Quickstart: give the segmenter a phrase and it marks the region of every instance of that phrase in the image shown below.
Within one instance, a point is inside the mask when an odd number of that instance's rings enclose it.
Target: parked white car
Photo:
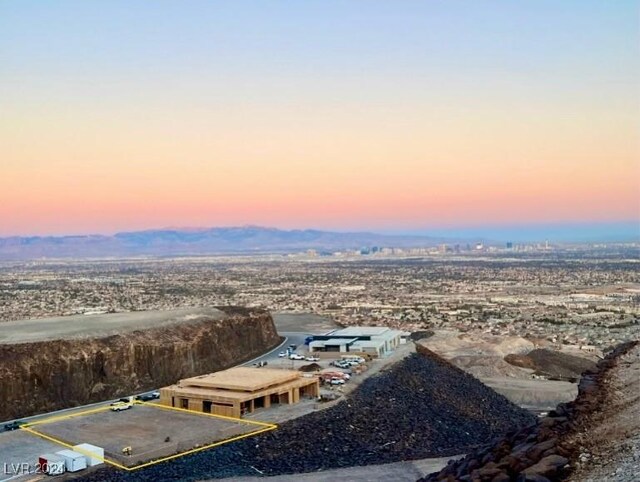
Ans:
[[[286,357],[286,353],[284,352],[280,352],[278,355],[278,357],[282,358]]]
[[[289,356],[289,358],[292,360],[305,360],[305,358],[304,356],[299,354],[294,353]]]
[[[131,402],[117,402],[111,405],[111,410],[114,411],[121,411],[129,409],[133,407],[133,403]]]
[[[305,359],[306,361],[315,362],[319,361],[320,359],[319,357],[313,356],[307,356]]]
[[[346,369],[351,367],[351,366],[348,362],[340,360],[333,362],[333,365],[340,368]]]
[[[341,357],[343,358],[341,360],[345,362],[357,362],[358,364],[362,364],[366,362],[366,361],[363,357],[357,356],[349,356],[345,357]]]

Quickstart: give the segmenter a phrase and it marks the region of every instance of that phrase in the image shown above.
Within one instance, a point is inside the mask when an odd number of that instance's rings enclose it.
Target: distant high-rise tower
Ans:
[[[513,247],[513,243],[511,242],[507,242],[506,245],[506,249],[512,249]]]

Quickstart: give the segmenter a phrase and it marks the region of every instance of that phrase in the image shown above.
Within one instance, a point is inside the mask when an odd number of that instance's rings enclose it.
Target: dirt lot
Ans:
[[[247,482],[273,481],[282,482],[332,482],[338,480],[347,480],[351,482],[385,482],[391,480],[398,482],[412,482],[430,473],[440,470],[452,457],[433,458],[359,467],[352,467],[318,472],[268,477],[245,477],[229,479],[223,479],[228,481]]]
[[[0,343],[11,344],[63,339],[94,338],[103,337],[141,329],[156,328],[180,323],[197,321],[206,318],[221,319],[226,317],[225,313],[215,308],[186,308],[181,309],[162,311],[151,311],[105,314],[79,315],[3,322],[0,337]]]
[[[477,377],[484,383],[513,402],[522,407],[537,411],[547,411],[553,409],[558,403],[572,401],[577,395],[578,391],[577,384],[561,381],[529,379],[517,379],[506,377]]]
[[[324,333],[338,327],[330,317],[307,313],[274,312],[272,315],[275,325],[279,333],[287,332]]]
[[[198,445],[204,445],[259,429],[259,426],[202,415],[186,413],[163,408],[143,405],[136,405],[131,409],[121,412],[103,411],[39,425],[34,425],[33,429],[71,444],[88,443],[103,447],[107,458],[128,466],[136,465],[142,462],[188,450]],[[128,446],[132,447],[132,456],[122,456],[122,449]]]

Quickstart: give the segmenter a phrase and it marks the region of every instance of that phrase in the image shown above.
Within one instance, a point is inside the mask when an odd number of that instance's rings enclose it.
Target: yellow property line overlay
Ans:
[[[259,429],[189,450],[161,458],[131,467],[127,467],[112,460],[86,450],[81,448],[74,448],[74,446],[56,438],[33,429],[31,427],[35,425],[45,424],[68,419],[79,416],[110,410],[111,406],[105,406],[94,409],[78,412],[66,415],[52,417],[42,420],[24,424],[20,428],[34,435],[71,449],[88,457],[100,460],[105,463],[126,471],[133,471],[198,452],[273,430],[277,428],[277,424],[231,417],[195,411],[163,405],[138,401],[132,403],[155,408],[185,412],[192,415],[201,416],[206,416],[218,419],[259,426]]]

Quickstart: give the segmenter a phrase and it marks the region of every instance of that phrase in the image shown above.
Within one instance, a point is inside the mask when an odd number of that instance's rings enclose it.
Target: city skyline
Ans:
[[[175,226],[222,226],[250,224],[288,228],[398,232],[492,226],[543,225],[623,225],[637,228],[640,217],[640,178],[638,2],[602,2],[370,2],[364,10],[355,2],[121,2],[99,3],[69,1],[52,3],[25,1],[0,4],[1,105],[0,126],[0,236],[108,233]]]

